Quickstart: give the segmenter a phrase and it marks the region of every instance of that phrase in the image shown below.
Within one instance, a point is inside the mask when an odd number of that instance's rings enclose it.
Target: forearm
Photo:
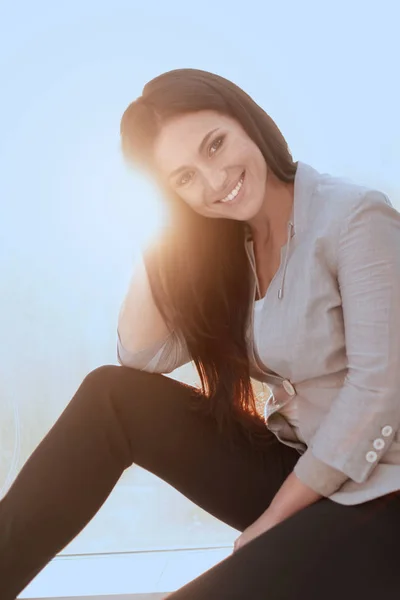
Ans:
[[[133,353],[147,348],[168,337],[169,332],[154,302],[151,292],[144,264],[139,262],[135,270],[130,283],[128,291],[121,307],[118,319],[118,329],[122,344],[126,349]]]
[[[306,507],[315,503],[324,497],[305,484],[292,472],[287,478],[275,496],[267,511],[270,514],[274,514],[280,521],[296,513]]]

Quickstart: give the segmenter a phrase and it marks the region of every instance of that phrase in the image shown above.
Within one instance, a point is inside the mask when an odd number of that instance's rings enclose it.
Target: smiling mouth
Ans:
[[[229,203],[234,201],[241,190],[244,181],[245,175],[245,170],[241,175],[239,180],[235,187],[233,188],[229,194],[222,199],[217,201],[216,200],[216,204],[224,204]]]

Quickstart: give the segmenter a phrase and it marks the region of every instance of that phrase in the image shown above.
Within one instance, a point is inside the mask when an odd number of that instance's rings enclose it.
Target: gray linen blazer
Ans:
[[[288,226],[288,241],[281,251],[281,264],[267,291],[262,307],[260,341],[256,349],[254,341],[254,302],[258,285],[250,230],[244,243],[254,277],[252,301],[249,313],[247,335],[252,377],[267,384],[273,393],[266,406],[266,425],[282,443],[297,449],[300,456],[294,470],[299,479],[322,495],[344,505],[355,505],[400,489],[400,216],[383,193],[318,171],[299,161],[295,181],[293,213]],[[122,347],[119,335],[117,351],[119,364],[151,372],[168,373],[191,360],[184,341],[178,332],[172,332],[169,337],[151,348],[132,354]],[[279,410],[294,400],[297,406],[298,429],[292,426]]]

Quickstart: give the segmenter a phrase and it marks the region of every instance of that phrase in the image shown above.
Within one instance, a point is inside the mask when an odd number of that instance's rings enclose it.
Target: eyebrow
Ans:
[[[199,146],[198,151],[201,154],[204,150],[204,148],[212,135],[220,128],[215,128],[207,133],[204,137]],[[183,171],[190,168],[189,166],[185,165],[176,169],[170,173],[169,177],[171,178],[173,177],[182,171]]]

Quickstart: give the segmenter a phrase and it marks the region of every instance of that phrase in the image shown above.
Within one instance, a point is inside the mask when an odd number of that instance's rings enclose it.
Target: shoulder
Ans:
[[[320,232],[324,231],[327,236],[336,238],[353,220],[360,218],[369,213],[380,212],[389,212],[396,218],[400,217],[387,196],[383,191],[355,183],[348,179],[321,173],[316,183],[312,201],[312,212],[310,216],[315,223]]]
[[[304,200],[299,217],[299,221],[307,239],[313,244],[317,245],[332,266],[336,266],[338,245],[343,237],[355,223],[357,231],[361,231],[363,225],[371,221],[378,222],[383,214],[385,221],[397,222],[396,226],[400,221],[400,215],[393,207],[386,194],[380,190],[359,184],[347,178],[310,171],[313,180],[312,185],[308,188],[311,192],[307,197],[303,196]]]
[[[340,218],[345,219],[351,216],[353,212],[361,208],[371,206],[392,206],[388,197],[384,192],[377,189],[361,185],[343,177],[337,177],[323,174],[320,177],[315,190],[315,197],[322,210],[330,214],[334,217],[336,215]]]

